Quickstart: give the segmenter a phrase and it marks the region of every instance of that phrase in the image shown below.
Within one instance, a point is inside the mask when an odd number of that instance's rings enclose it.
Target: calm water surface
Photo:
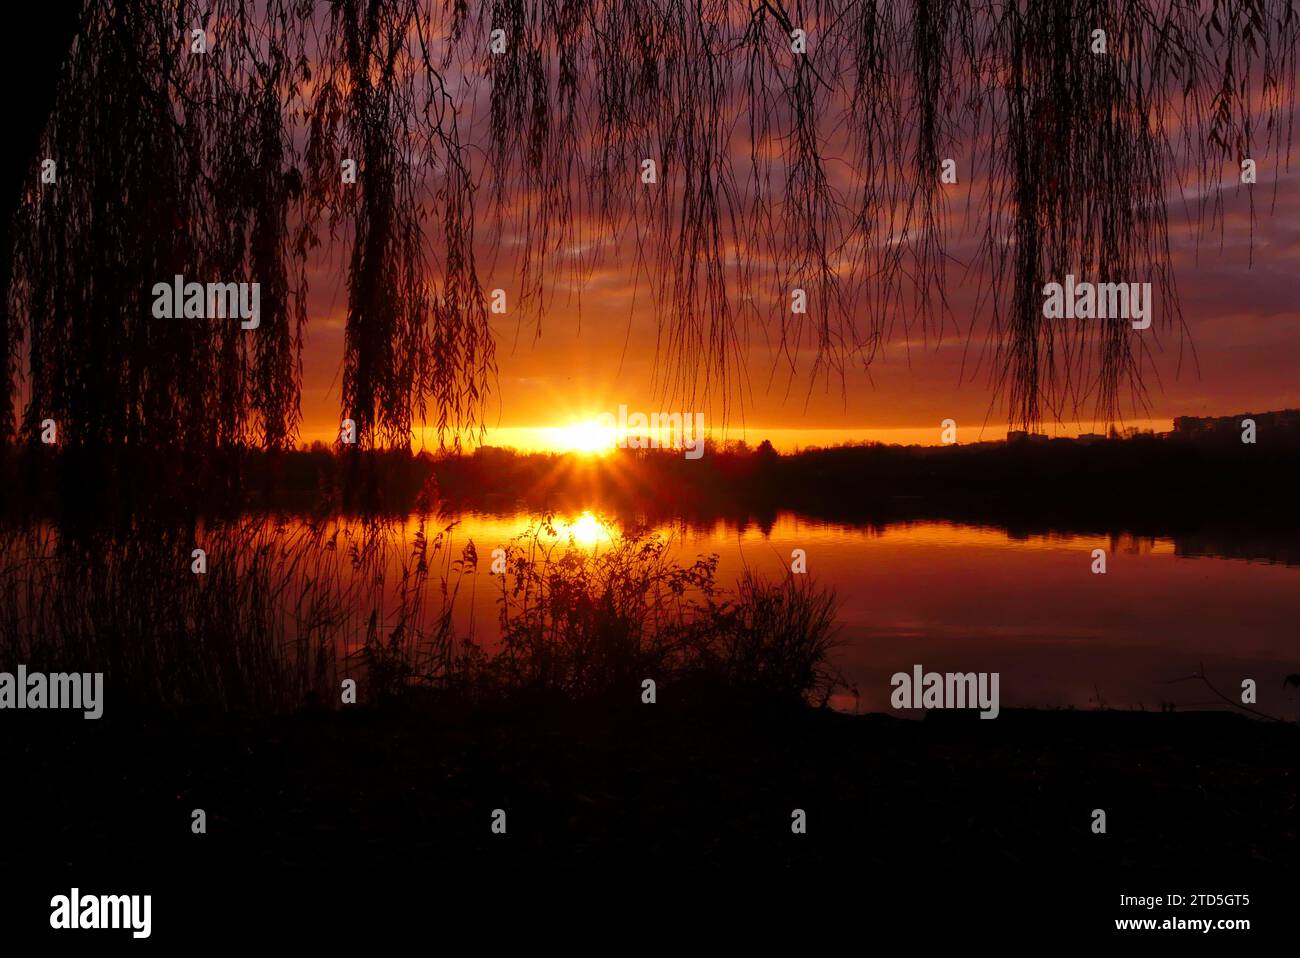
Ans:
[[[1014,537],[1005,530],[932,522],[866,527],[827,523],[782,513],[767,527],[718,522],[710,526],[669,525],[660,529],[681,559],[717,553],[720,581],[727,585],[745,565],[773,577],[786,574],[794,548],[806,550],[809,575],[838,593],[840,630],[835,662],[858,693],[839,695],[834,704],[848,710],[889,711],[889,676],[921,663],[927,671],[1000,671],[1002,706],[1160,708],[1166,702],[1183,709],[1221,704],[1201,681],[1187,679],[1202,668],[1224,694],[1238,696],[1243,678],[1256,679],[1260,710],[1290,717],[1300,716],[1300,690],[1283,690],[1283,676],[1300,671],[1300,567],[1268,559],[1269,547],[1239,540],[1207,547],[1203,541],[1058,534]],[[462,589],[464,627],[472,610],[474,632],[482,639],[495,621],[495,593],[488,572],[491,552],[534,524],[532,516],[465,513],[429,522],[430,531],[457,522],[449,533],[456,548],[472,540],[479,556],[478,571]],[[556,519],[556,526],[587,549],[607,549],[619,523],[585,513]],[[1091,573],[1093,548],[1106,549],[1108,570],[1103,576]],[[1227,555],[1253,555],[1252,560],[1208,554],[1217,548]]]

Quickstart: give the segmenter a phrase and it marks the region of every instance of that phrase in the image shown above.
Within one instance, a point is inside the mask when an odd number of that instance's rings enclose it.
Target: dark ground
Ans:
[[[535,908],[534,942],[590,926],[597,916],[649,934],[696,912],[760,938],[775,921],[841,946],[896,933],[951,933],[988,944],[1023,940],[1027,928],[1070,937],[1115,936],[1114,918],[1251,917],[1253,931],[1210,934],[1269,938],[1289,927],[1297,890],[1300,728],[1220,713],[1005,712],[993,722],[969,713],[933,713],[924,721],[769,707],[699,695],[687,706],[662,687],[658,705],[564,705],[553,700],[476,710],[421,703],[376,710],[361,706],[259,721],[189,716],[70,718],[66,714],[11,712],[4,714],[1,867],[13,886],[0,903],[9,934],[46,934],[52,894],[141,892],[153,894],[154,941],[186,941],[202,926],[205,938],[256,941],[259,924],[277,929],[267,941],[386,937],[401,925],[440,948],[439,928],[492,929]],[[1248,907],[1120,909],[1119,895],[1250,893]],[[193,808],[208,812],[207,835],[190,833]],[[507,835],[489,831],[493,808],[507,811]],[[808,834],[791,834],[793,808],[807,811]],[[1108,834],[1091,834],[1092,809],[1106,810]],[[125,932],[81,932],[79,938],[94,945]],[[1123,932],[1165,941],[1171,932]]]

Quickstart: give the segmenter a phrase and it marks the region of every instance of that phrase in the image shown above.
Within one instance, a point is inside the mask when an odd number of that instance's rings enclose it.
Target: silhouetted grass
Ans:
[[[746,570],[732,589],[717,583],[717,556],[699,557],[688,566],[669,558],[667,538],[637,532],[613,539],[607,548],[588,549],[558,534],[549,520],[542,520],[505,550],[499,601],[502,650],[487,666],[498,686],[539,688],[579,697],[638,687],[648,678],[658,685],[687,679],[749,689],[770,697],[806,697],[825,703],[837,680],[826,662],[834,629],[835,596],[800,576],[769,582]]]
[[[478,701],[537,689],[579,700],[637,688],[648,677],[662,685],[691,676],[780,697],[825,701],[835,681],[825,662],[833,626],[834,596],[805,581],[766,582],[746,572],[733,590],[716,583],[716,555],[684,566],[670,557],[666,538],[639,533],[615,537],[593,549],[558,533],[548,517],[506,547],[495,571],[471,542],[453,547],[454,521],[438,529],[427,518],[393,521],[335,519],[304,521],[247,516],[235,522],[177,527],[136,519],[124,528],[75,534],[33,524],[0,532],[0,668],[48,671],[103,671],[110,708],[128,703],[266,713],[310,705],[338,705],[345,678],[358,682],[358,701],[379,705],[420,691]],[[464,593],[487,580],[500,590],[498,623],[476,623]],[[192,572],[195,548],[206,550],[207,573]]]

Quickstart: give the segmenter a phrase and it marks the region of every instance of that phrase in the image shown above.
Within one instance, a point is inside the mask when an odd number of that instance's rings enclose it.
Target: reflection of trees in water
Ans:
[[[1300,537],[1295,529],[1283,528],[1211,528],[1191,534],[1178,535],[1174,537],[1175,555],[1182,557],[1208,557],[1259,561],[1300,567]]]
[[[1136,535],[1125,532],[1111,534],[1109,544],[1109,552],[1114,554],[1137,555],[1135,556],[1149,555],[1154,551],[1157,545],[1157,537]]]

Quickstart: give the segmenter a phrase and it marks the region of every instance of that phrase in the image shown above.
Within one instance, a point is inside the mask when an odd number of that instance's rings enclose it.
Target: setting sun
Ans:
[[[575,452],[593,455],[604,455],[613,448],[615,441],[613,428],[605,426],[594,420],[583,420],[548,431],[548,445],[551,450],[557,452]]]

